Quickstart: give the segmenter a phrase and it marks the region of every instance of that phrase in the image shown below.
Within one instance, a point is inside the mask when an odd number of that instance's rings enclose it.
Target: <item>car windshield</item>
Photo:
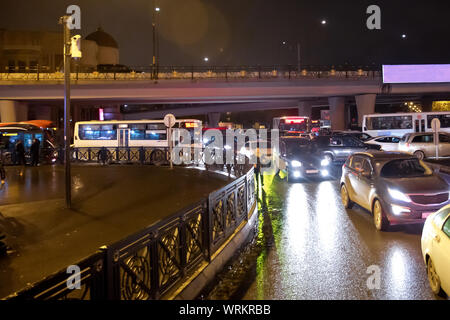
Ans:
[[[390,178],[398,178],[417,177],[428,176],[432,175],[432,171],[424,163],[417,159],[399,159],[401,160],[396,160],[389,162],[385,164],[381,171],[381,177]]]
[[[287,154],[291,155],[295,155],[302,154],[306,152],[310,152],[311,146],[310,142],[306,139],[294,139],[289,141],[289,140],[284,142],[286,147],[286,150]]]

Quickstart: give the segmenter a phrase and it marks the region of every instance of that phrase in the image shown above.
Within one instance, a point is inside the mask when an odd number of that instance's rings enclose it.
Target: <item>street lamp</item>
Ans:
[[[160,7],[154,5],[154,8],[152,16],[152,24],[153,44],[153,55],[152,64],[153,80],[157,80],[158,75],[159,61],[159,44],[157,32],[157,28],[156,23],[157,15],[160,11]]]
[[[64,44],[63,48],[64,52],[64,87],[65,91],[64,98],[64,138],[65,160],[65,193],[66,207],[70,209],[72,205],[71,196],[71,176],[70,157],[71,127],[70,122],[71,112],[70,89],[70,78],[71,74],[70,67],[72,57],[79,59],[82,55],[80,50],[81,46],[80,40],[81,36],[77,35],[71,38],[71,31],[68,24],[71,20],[71,16],[64,16],[59,19],[59,24],[63,24],[63,38]]]

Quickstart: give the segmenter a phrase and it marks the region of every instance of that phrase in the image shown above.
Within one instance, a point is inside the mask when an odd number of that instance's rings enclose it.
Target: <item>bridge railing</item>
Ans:
[[[71,79],[74,81],[80,80],[93,81],[118,81],[183,80],[205,80],[209,79],[232,80],[294,79],[317,79],[324,78],[347,79],[372,79],[381,77],[382,72],[380,68],[376,66],[352,66],[348,65],[334,66],[304,66],[299,70],[297,66],[285,65],[261,66],[160,66],[156,69],[151,66],[137,66],[124,69],[116,68],[104,69],[100,71],[96,71],[91,68],[76,68],[72,70]],[[64,81],[64,72],[52,72],[37,66],[26,69],[11,69],[7,68],[0,76],[0,81]]]
[[[254,172],[252,167],[246,173],[223,188],[213,192],[207,197],[177,213],[124,239],[102,247],[90,256],[75,264],[80,268],[81,273],[78,281],[66,268],[6,298],[10,300],[23,300],[38,299],[42,300],[63,299],[90,300],[137,300],[158,299],[184,281],[202,264],[210,262],[216,252],[244,221],[248,220],[256,204]],[[74,289],[78,283],[80,289]]]

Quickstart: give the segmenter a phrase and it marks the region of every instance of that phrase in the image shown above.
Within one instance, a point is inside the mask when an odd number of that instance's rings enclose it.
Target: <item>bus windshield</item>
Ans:
[[[290,122],[280,123],[279,130],[282,131],[305,132],[307,131],[307,125],[306,121],[300,122],[301,121],[297,122]]]

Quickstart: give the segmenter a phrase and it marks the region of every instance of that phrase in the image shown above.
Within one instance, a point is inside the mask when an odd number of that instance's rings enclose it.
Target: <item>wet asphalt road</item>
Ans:
[[[339,188],[340,167],[336,167],[334,174],[336,178],[325,181],[307,181],[300,183],[289,183],[281,178],[273,176],[264,176],[264,188],[258,188],[260,217],[257,236],[263,245],[257,256],[250,281],[242,291],[242,299],[308,300],[313,299],[386,299],[391,300],[436,299],[429,287],[425,266],[422,260],[420,242],[423,225],[392,227],[389,232],[378,232],[373,225],[372,214],[357,206],[352,210],[346,211],[341,203]],[[368,268],[374,265],[378,266],[381,273],[380,289],[370,290],[367,285],[369,277]]]

